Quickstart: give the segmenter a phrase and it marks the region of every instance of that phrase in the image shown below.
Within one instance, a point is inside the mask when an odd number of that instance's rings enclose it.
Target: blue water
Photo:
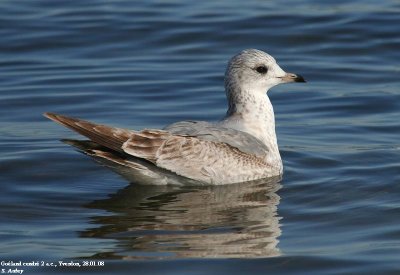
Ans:
[[[38,1],[0,1],[0,222],[0,261],[49,261],[90,259],[104,261],[105,266],[80,268],[42,267],[25,268],[25,274],[91,273],[96,274],[246,274],[400,274],[400,242],[400,65],[400,5],[398,1],[225,1]],[[246,48],[257,48],[272,54],[284,70],[301,74],[308,80],[307,85],[293,84],[275,87],[269,93],[276,115],[278,140],[284,163],[284,179],[219,187],[146,187],[128,182],[61,142],[61,138],[79,138],[76,134],[42,117],[43,112],[52,111],[111,125],[135,129],[160,127],[179,120],[218,120],[227,110],[222,78],[228,58]]]

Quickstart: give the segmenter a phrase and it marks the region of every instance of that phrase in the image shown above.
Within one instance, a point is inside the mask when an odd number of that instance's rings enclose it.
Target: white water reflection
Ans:
[[[107,199],[92,202],[85,207],[106,210],[112,215],[92,217],[95,227],[80,233],[81,237],[114,239],[117,243],[110,253],[95,253],[92,257],[129,259],[136,258],[185,258],[189,257],[224,258],[239,258],[268,257],[277,256],[281,254],[277,246],[279,237],[281,233],[277,208],[280,198],[276,193],[280,188],[279,178],[221,186],[199,187],[153,186],[143,186],[132,184],[112,195]]]

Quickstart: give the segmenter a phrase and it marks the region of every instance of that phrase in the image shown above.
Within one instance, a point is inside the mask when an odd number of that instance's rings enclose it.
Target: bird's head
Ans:
[[[233,85],[241,88],[240,89],[251,91],[260,91],[265,92],[274,86],[282,83],[299,82],[305,82],[304,78],[298,74],[288,73],[281,69],[272,56],[262,51],[254,49],[247,49],[236,55],[229,62],[225,75],[225,86],[227,90],[231,89]]]

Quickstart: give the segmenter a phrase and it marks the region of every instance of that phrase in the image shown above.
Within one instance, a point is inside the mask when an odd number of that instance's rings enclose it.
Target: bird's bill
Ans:
[[[304,78],[300,75],[291,73],[286,73],[284,76],[280,77],[279,77],[282,81],[282,83],[299,82],[306,82]]]

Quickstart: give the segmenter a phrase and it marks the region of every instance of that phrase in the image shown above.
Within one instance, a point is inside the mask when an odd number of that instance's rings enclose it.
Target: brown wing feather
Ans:
[[[101,145],[116,151],[120,152],[124,152],[121,147],[123,143],[129,139],[134,132],[132,131],[93,123],[83,120],[65,116],[52,113],[45,113],[44,116],[81,134],[87,137],[91,140]]]
[[[140,132],[134,133],[129,140],[124,143],[122,147],[125,153],[141,158],[148,160],[155,163],[157,159],[157,153],[159,149],[171,135],[167,132],[162,130],[143,130]]]
[[[48,118],[81,134],[87,137],[94,142],[98,144],[121,153],[125,153],[155,163],[157,151],[167,138],[171,136],[168,132],[161,130],[155,130],[145,129],[139,132],[132,131],[98,124],[79,119],[52,113],[45,113],[44,115]]]

